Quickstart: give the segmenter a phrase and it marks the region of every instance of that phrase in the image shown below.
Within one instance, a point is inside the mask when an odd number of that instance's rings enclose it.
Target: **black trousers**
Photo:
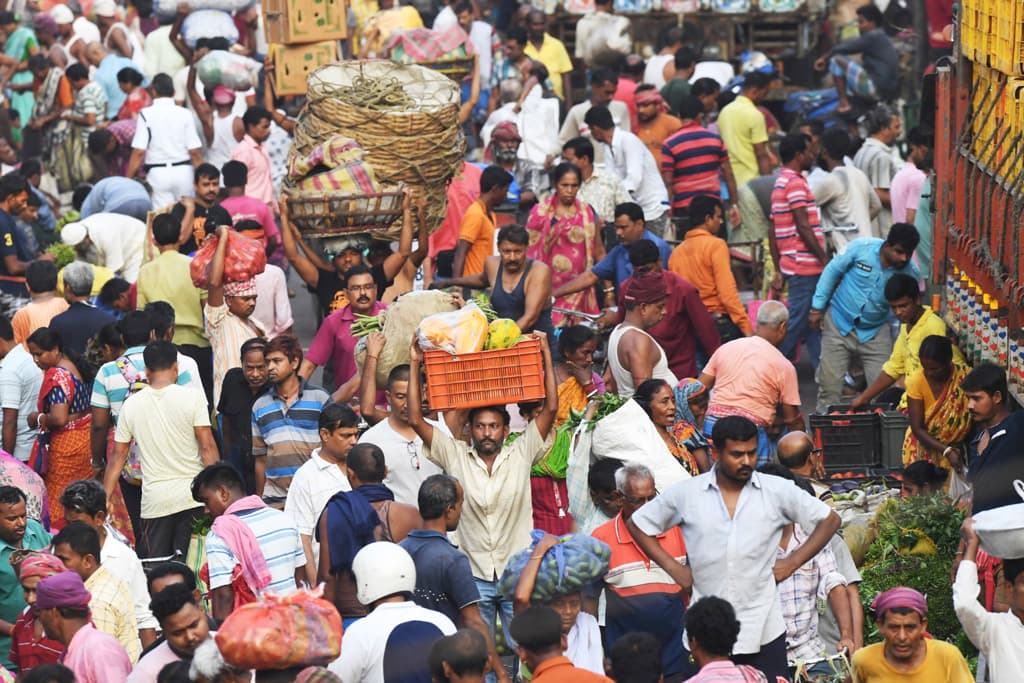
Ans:
[[[139,548],[138,554],[141,559],[161,557],[167,557],[179,551],[183,562],[186,555],[192,531],[192,527],[195,520],[202,516],[204,508],[200,506],[169,515],[156,518],[142,519],[143,535],[136,541]]]
[[[213,403],[213,376],[212,347],[201,347],[194,345],[178,345],[179,352],[193,359],[197,364],[205,394],[209,405],[214,408]]]

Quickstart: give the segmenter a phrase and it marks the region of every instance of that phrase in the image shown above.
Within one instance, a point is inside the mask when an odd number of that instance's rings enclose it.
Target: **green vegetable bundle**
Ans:
[[[531,476],[547,476],[557,479],[565,479],[568,466],[568,461],[572,444],[573,429],[567,428],[568,422],[556,428],[556,434],[554,443],[549,451],[541,461],[534,465],[531,471]]]
[[[608,570],[610,558],[610,548],[602,542],[590,536],[582,534],[569,534],[559,538],[559,543],[547,551],[543,556],[531,597],[532,602],[545,603],[557,596],[579,591],[604,576]],[[540,531],[534,531],[532,545],[512,555],[499,581],[499,590],[506,599],[512,600],[519,578],[534,552],[535,547],[544,534]]]
[[[861,568],[862,582],[859,589],[865,612],[865,643],[876,642],[880,639],[869,605],[876,595],[896,586],[910,586],[928,597],[928,630],[935,638],[955,643],[962,638],[962,629],[953,609],[950,576],[955,553],[959,543],[961,526],[966,514],[941,494],[889,500],[880,509],[873,524],[877,533],[867,553],[865,566]]]
[[[362,337],[368,335],[373,332],[378,332],[382,330],[382,321],[380,316],[369,316],[356,313],[354,316],[354,320],[351,326],[350,331],[353,337]]]
[[[74,261],[76,256],[74,247],[68,245],[61,242],[57,242],[46,248],[45,253],[53,255],[55,264],[59,270],[63,268]]]
[[[620,397],[616,394],[612,392],[607,392],[597,397],[598,406],[594,415],[590,420],[587,427],[587,431],[592,431],[596,422],[616,411],[629,400]],[[582,411],[570,410],[570,415],[562,427],[567,429],[572,433],[582,423],[587,411]]]

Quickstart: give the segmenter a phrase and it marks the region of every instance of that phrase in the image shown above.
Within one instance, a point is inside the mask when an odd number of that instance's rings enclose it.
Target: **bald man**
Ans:
[[[804,431],[791,431],[780,438],[776,448],[776,455],[778,462],[794,474],[807,479],[813,487],[816,497],[831,506],[833,502],[833,495],[831,489],[819,480],[823,478],[825,474],[824,466],[821,457],[822,449],[816,447],[811,436]]]

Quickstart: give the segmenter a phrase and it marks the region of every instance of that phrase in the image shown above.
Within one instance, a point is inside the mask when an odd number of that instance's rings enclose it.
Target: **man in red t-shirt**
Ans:
[[[811,328],[808,321],[812,298],[820,276],[827,261],[818,208],[811,190],[802,172],[810,169],[818,153],[810,137],[802,133],[790,133],[780,144],[779,150],[783,168],[774,185],[771,200],[771,216],[775,229],[769,232],[769,247],[776,272],[772,284],[773,290],[780,291],[784,280],[788,285],[789,329],[780,350],[788,359],[793,360],[801,342],[806,341],[812,364],[816,369],[821,350],[821,332]]]

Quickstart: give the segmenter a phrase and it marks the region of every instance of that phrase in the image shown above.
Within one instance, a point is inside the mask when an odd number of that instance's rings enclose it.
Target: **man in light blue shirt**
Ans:
[[[129,216],[145,223],[149,211],[153,208],[149,193],[141,183],[135,180],[119,176],[111,176],[101,180],[93,186],[84,185],[75,191],[72,202],[74,208],[78,210],[82,220],[96,213],[114,213]]]
[[[884,295],[885,285],[894,274],[903,272],[919,280],[919,271],[910,260],[920,240],[917,230],[911,224],[897,223],[892,226],[886,239],[864,237],[851,242],[844,253],[835,257],[826,267],[821,275],[813,297],[808,324],[822,330],[822,352],[816,378],[819,386],[816,409],[820,413],[826,412],[829,405],[839,404],[842,398],[842,384],[852,355],[857,354],[862,360],[866,377],[877,377],[890,354],[893,341],[891,335],[883,330],[888,322],[890,307]]]
[[[656,245],[661,256],[663,268],[667,269],[672,248],[660,237],[645,228],[644,210],[639,204],[632,202],[618,204],[615,208],[615,229],[618,242],[601,261],[595,263],[589,271],[585,271],[557,289],[552,293],[555,298],[569,295],[593,286],[600,280],[613,281],[615,286],[604,289],[603,308],[614,307],[617,302],[615,290],[633,274],[633,268],[629,258],[629,246],[641,240],[649,240]]]
[[[86,49],[86,59],[96,70],[92,80],[100,85],[103,89],[107,99],[107,118],[114,119],[128,95],[121,90],[118,82],[117,75],[120,70],[127,67],[138,71],[138,68],[131,59],[109,52],[100,43],[92,43]]]
[[[763,672],[768,680],[788,679],[786,628],[776,586],[818,554],[840,527],[840,517],[825,504],[783,478],[756,472],[758,457],[758,434],[756,424],[741,416],[725,416],[716,422],[712,435],[716,463],[709,472],[673,484],[634,513],[625,525],[641,550],[687,591],[692,587],[691,603],[708,594],[726,599],[734,606],[741,628],[731,657],[735,663],[751,665]],[[682,565],[660,545],[656,536],[678,525],[686,542],[687,566]],[[811,532],[804,544],[785,558],[776,557],[784,528],[792,522]],[[684,678],[696,674],[696,670],[684,671]]]
[[[0,395],[0,407],[3,411],[2,445],[4,450],[26,463],[29,459],[37,431],[27,421],[29,414],[37,410],[37,403],[43,377],[43,373],[23,346],[15,341],[12,325],[6,317],[0,316]]]

